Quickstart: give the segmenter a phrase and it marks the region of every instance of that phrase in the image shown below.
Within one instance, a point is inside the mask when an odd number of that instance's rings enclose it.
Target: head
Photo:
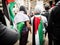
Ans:
[[[34,14],[40,14],[41,12],[41,11],[37,6],[34,11]]]
[[[49,10],[50,8],[49,4],[48,3],[44,5],[45,10]]]
[[[25,6],[20,6],[19,12],[20,11],[24,11],[25,14],[27,14],[27,10],[26,10]]]

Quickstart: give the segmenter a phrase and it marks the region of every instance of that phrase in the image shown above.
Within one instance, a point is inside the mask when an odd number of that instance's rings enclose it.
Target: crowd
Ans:
[[[13,28],[8,28],[6,24],[6,22],[4,16],[5,15],[3,11],[1,9],[0,12],[0,44],[3,45],[14,45],[19,39],[19,45],[26,45],[28,41],[28,35],[30,30],[30,33],[34,34],[33,35],[32,39],[33,37],[33,45],[43,45],[44,41],[43,37],[44,38],[43,34],[44,36],[45,34],[45,38],[47,33],[48,33],[48,45],[59,45],[60,43],[60,20],[59,22],[60,18],[60,15],[59,17],[60,13],[60,1],[56,1],[55,4],[51,1],[48,3],[43,4],[43,6],[45,10],[44,11],[40,11],[42,10],[38,7],[35,8],[34,11],[29,11],[31,12],[27,13],[27,10],[25,6],[23,5],[22,4],[18,10],[18,7],[15,11],[16,6],[14,1],[14,3],[11,3],[7,6],[9,6],[8,12],[11,12],[9,13]],[[31,29],[31,25],[33,28],[33,32]]]

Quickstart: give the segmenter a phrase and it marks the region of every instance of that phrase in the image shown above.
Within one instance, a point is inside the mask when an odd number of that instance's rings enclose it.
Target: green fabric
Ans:
[[[18,24],[17,22],[17,27],[18,31],[20,34],[21,35],[22,30],[25,25],[25,23],[23,22],[19,22]]]
[[[19,22],[21,23],[17,23],[17,28],[20,33],[25,25],[24,22]]]
[[[39,37],[40,45],[43,45],[43,23],[41,19],[38,29]]]
[[[13,23],[14,19],[14,15],[15,15],[12,10],[13,10],[13,8],[15,4],[15,2],[11,2],[9,8],[10,18]]]

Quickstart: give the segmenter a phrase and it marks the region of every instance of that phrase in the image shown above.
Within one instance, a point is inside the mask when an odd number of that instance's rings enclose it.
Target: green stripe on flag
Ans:
[[[17,25],[18,32],[21,34],[19,35],[21,35],[23,27],[25,26],[25,23],[23,22],[19,22]]]
[[[41,19],[38,29],[39,37],[40,45],[43,45],[43,23]]]
[[[12,11],[15,4],[15,2],[11,2],[9,8],[10,18],[12,21],[13,23],[14,17],[14,13]]]

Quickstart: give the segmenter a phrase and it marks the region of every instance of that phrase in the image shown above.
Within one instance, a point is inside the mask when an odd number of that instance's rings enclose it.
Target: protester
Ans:
[[[60,20],[59,22],[60,18],[60,15],[59,17],[60,13],[60,1],[55,5],[57,6],[53,6],[55,7],[51,10],[49,19],[48,24],[48,35],[50,39],[48,40],[52,41],[53,38],[54,45],[60,45],[60,30],[59,32],[60,28]],[[49,45],[52,45],[52,43],[49,43]]]
[[[26,45],[28,37],[28,33],[30,29],[31,32],[31,28],[29,22],[29,17],[27,16],[27,12],[25,7],[24,6],[20,6],[19,12],[17,13],[14,19],[14,23],[15,27],[19,30],[20,36],[20,45]],[[21,24],[23,25],[20,25]]]
[[[45,11],[44,11],[40,14],[44,16],[48,19],[46,20],[48,21],[49,15],[49,11],[50,7],[48,3],[47,3],[44,5]],[[47,27],[48,25],[44,24],[46,30],[45,35],[46,37],[47,31]],[[46,23],[48,24],[48,22]]]
[[[36,41],[32,43],[35,43],[35,45],[42,45],[43,44],[43,32],[45,33],[45,27],[44,26],[45,23],[47,25],[47,18],[45,16],[41,15],[41,11],[39,7],[36,7],[34,11],[34,16],[31,18],[32,26],[33,26],[33,41]],[[39,27],[39,24],[42,23],[43,24],[40,30],[40,35],[38,31],[39,31],[38,27]],[[41,36],[41,38],[38,37]],[[42,20],[42,22],[41,21]],[[42,32],[42,31],[44,31]],[[40,39],[42,39],[40,40]],[[40,22],[40,23],[39,23]],[[43,28],[42,27],[43,27]],[[34,40],[35,39],[35,40]],[[40,41],[40,42],[39,42]]]

